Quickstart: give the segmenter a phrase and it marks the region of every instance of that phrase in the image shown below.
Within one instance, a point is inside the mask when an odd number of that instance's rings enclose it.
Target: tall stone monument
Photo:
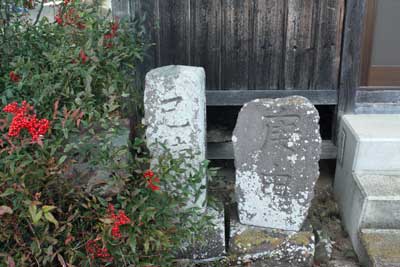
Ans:
[[[318,164],[321,147],[321,139],[319,131],[319,114],[315,107],[305,98],[296,96],[279,99],[258,99],[244,105],[240,112],[232,138],[234,149],[236,173],[236,195],[238,203],[238,209],[240,224],[280,229],[290,231],[299,231],[305,220],[314,195],[313,190],[319,174],[319,168]]]
[[[153,157],[156,157],[166,151],[158,144],[163,143],[175,157],[182,155],[189,157],[193,156],[190,163],[196,168],[205,160],[206,154],[206,127],[205,78],[204,68],[184,66],[165,66],[151,71],[146,75],[144,101],[147,144]],[[197,206],[205,209],[206,192],[205,188],[196,201],[194,195],[192,202],[187,206]],[[204,177],[199,186],[206,186],[206,177]]]

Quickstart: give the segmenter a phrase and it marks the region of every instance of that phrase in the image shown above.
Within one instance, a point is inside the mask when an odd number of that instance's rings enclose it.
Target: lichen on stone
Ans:
[[[256,229],[249,229],[247,230],[246,230],[242,233],[234,238],[234,245],[238,247],[245,247],[249,245],[250,243],[250,247],[257,247],[261,245],[267,245],[273,248],[279,247],[284,241],[284,239],[280,238],[274,237],[265,233],[265,232],[254,230]]]

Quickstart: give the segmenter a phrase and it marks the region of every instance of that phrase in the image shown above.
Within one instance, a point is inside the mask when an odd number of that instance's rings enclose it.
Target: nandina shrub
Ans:
[[[140,109],[141,103],[140,91],[135,88],[136,64],[143,58],[145,45],[140,25],[137,21],[121,21],[100,15],[97,8],[77,1],[63,1],[53,24],[43,19],[35,25],[13,15],[9,21],[1,17],[0,32],[0,198],[0,266],[173,266],[174,256],[184,243],[209,224],[209,218],[204,217],[197,208],[184,208],[200,179],[208,172],[206,162],[199,168],[193,168],[186,157],[175,158],[166,150],[164,155],[153,161],[150,169],[150,157],[143,141],[137,137],[131,145],[115,147],[112,141],[121,128],[121,120],[131,115],[131,108]],[[107,184],[111,186],[123,185],[117,194],[100,194],[87,189],[84,181],[67,177],[66,172],[73,166],[81,163],[88,164],[109,174]],[[179,184],[179,191],[167,190],[173,184]],[[0,16],[4,13],[4,6],[0,6]],[[189,182],[183,183],[182,176]]]
[[[135,81],[136,64],[142,59],[145,46],[143,39],[143,33],[138,21],[122,21],[100,15],[97,7],[84,5],[78,1],[65,1],[60,7],[54,23],[49,23],[45,17],[35,25],[20,17],[7,24],[0,24],[0,87],[2,91],[1,100],[4,105],[12,101],[30,100],[34,102],[39,113],[45,113],[51,115],[53,105],[56,99],[60,99],[60,107],[66,106],[69,108],[78,107],[93,119],[100,113],[111,113],[123,105],[123,109],[132,106],[132,101],[138,100],[137,91],[134,87]],[[141,105],[140,101],[136,101],[135,105]]]
[[[203,216],[197,208],[184,208],[190,199],[190,195],[207,170],[206,162],[200,169],[192,168],[185,157],[175,158],[167,151],[158,159],[157,163],[152,162],[153,170],[149,170],[150,160],[142,140],[137,139],[131,147],[135,152],[128,164],[114,164],[111,168],[115,173],[111,179],[124,183],[123,190],[116,196],[102,196],[85,192],[82,188],[63,178],[62,173],[67,164],[62,154],[52,153],[51,137],[48,132],[42,137],[42,145],[32,141],[27,130],[23,129],[28,139],[20,140],[13,139],[13,151],[3,151],[2,157],[5,168],[0,174],[0,226],[2,230],[0,234],[0,249],[4,264],[20,266],[174,266],[174,257],[186,242],[192,239],[194,234],[203,231],[209,224],[210,218]],[[163,189],[180,182],[179,190],[175,191]],[[128,155],[128,147],[120,148],[118,152]],[[113,160],[113,154],[108,154],[103,159]],[[181,183],[184,175],[190,183]],[[187,177],[188,169],[192,174]],[[122,175],[117,171],[124,170]]]

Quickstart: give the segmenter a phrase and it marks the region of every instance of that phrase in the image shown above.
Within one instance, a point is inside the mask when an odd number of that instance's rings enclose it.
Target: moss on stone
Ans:
[[[271,236],[264,232],[251,229],[245,231],[239,235],[235,237],[234,241],[234,245],[238,247],[257,247],[261,245],[267,244],[274,248],[277,247],[283,243],[285,241],[281,238],[279,238]]]
[[[309,245],[311,241],[310,239],[311,239],[310,233],[306,232],[299,232],[290,237],[290,240],[294,242],[294,243],[298,245],[305,246]]]
[[[396,259],[400,258],[400,251],[399,249],[400,245],[400,241],[396,240],[396,236],[376,234],[371,233],[362,235],[362,240],[367,252],[370,257],[376,257],[380,258],[391,259],[395,258]]]

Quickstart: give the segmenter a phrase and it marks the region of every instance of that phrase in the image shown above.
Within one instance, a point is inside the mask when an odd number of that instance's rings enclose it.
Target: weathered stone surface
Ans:
[[[230,252],[229,257],[234,264],[252,263],[256,266],[311,266],[313,260],[315,245],[315,239],[312,232],[294,232],[243,225],[234,220],[231,223],[230,244]]]
[[[205,116],[206,112],[205,99],[205,73],[203,68],[184,66],[167,66],[152,70],[146,76],[146,81],[144,97],[146,132],[147,144],[153,156],[156,157],[163,153],[165,149],[155,144],[163,143],[175,157],[183,154],[194,157],[190,162],[194,167],[198,167],[206,159],[206,129]],[[193,205],[204,208],[204,204],[206,196],[205,189],[196,202],[193,197],[192,203],[188,203],[189,206]],[[206,176],[198,186],[206,186]]]
[[[364,259],[360,259],[365,265],[373,267],[400,267],[400,229],[362,229],[360,238],[368,257]]]
[[[193,237],[194,242],[189,242],[184,246],[185,248],[179,254],[176,258],[195,260],[196,263],[206,262],[216,260],[220,258],[225,255],[225,227],[224,212],[223,212],[207,206],[206,215],[213,217],[212,224],[213,224],[206,232],[201,234],[201,238],[203,238],[203,242],[198,240],[199,238],[195,236]]]
[[[314,194],[313,189],[319,174],[318,162],[321,149],[321,138],[319,132],[319,115],[315,107],[306,98],[294,96],[280,99],[258,99],[244,105],[239,115],[232,139],[234,147],[236,174],[236,190],[240,222],[244,224],[294,231],[299,231],[307,215]]]

